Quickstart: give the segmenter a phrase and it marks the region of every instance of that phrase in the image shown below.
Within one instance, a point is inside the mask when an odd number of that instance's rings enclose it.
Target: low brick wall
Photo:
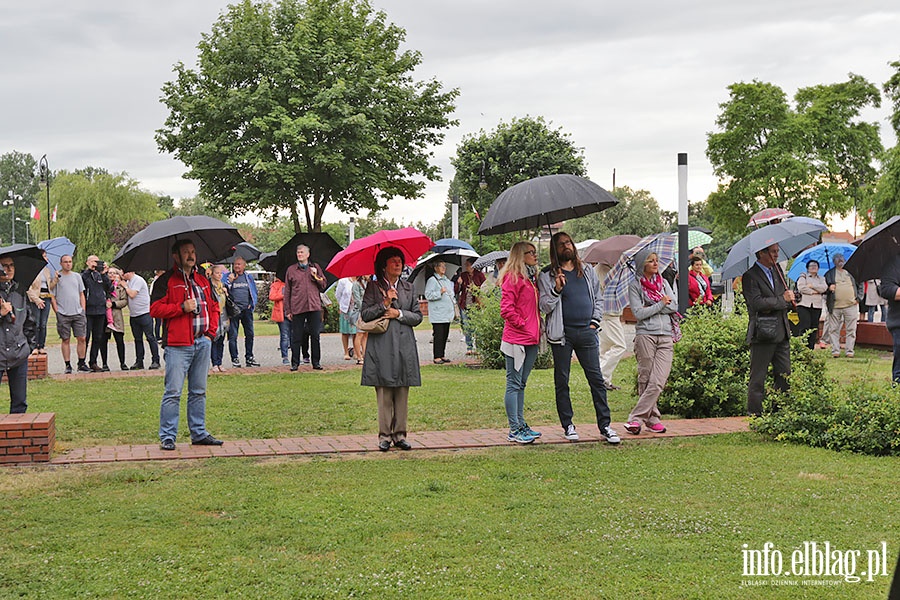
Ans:
[[[19,414],[0,415],[0,464],[16,464],[40,462],[48,462],[55,443],[55,413],[27,413]]]
[[[28,380],[40,379],[48,377],[48,359],[46,354],[31,354],[28,358]],[[7,377],[5,372],[4,372],[0,381],[7,382]]]

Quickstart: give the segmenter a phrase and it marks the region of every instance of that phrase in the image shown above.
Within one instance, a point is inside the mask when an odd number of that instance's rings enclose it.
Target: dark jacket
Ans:
[[[19,292],[17,282],[11,280],[8,292],[0,283],[0,298],[12,304],[13,310],[8,314],[0,318],[0,369],[4,370],[19,366],[27,360],[32,348],[36,346],[36,324],[31,313],[27,308],[25,296]]]
[[[381,334],[372,334],[368,336],[361,381],[361,385],[384,387],[404,387],[421,385],[418,353],[414,328],[421,323],[423,318],[412,285],[408,281],[400,279],[397,283],[398,299],[391,305],[403,312],[401,317],[390,321],[387,331]],[[384,297],[376,281],[370,281],[364,293],[360,317],[364,321],[372,321],[384,315],[386,311],[383,304]]]
[[[321,294],[326,290],[327,282],[323,269],[317,263],[308,263],[305,269],[300,269],[299,262],[295,262],[286,270],[284,289],[284,314],[293,315],[322,310]]]
[[[85,269],[81,274],[84,283],[86,303],[85,314],[93,316],[106,314],[106,301],[111,298],[112,290],[112,285],[108,276],[95,270]]]
[[[790,328],[787,314],[792,304],[784,300],[783,294],[786,290],[784,283],[784,274],[780,267],[777,263],[773,268],[774,290],[767,277],[758,264],[754,264],[742,277],[743,292],[746,302],[749,316],[748,331],[746,339],[748,344],[759,343],[754,339],[757,323],[757,316],[761,314],[776,314],[782,317],[779,321],[781,325],[778,338],[775,343],[779,343],[787,339]]]
[[[848,272],[852,285],[856,291],[856,298],[858,302],[862,302],[865,294],[865,289],[863,284],[857,283],[854,276]],[[825,294],[825,301],[827,310],[830,314],[834,309],[835,297],[834,293],[829,288]],[[825,274],[824,278],[826,283],[829,287],[835,283],[835,268],[830,268]]]
[[[900,329],[900,302],[895,300],[897,290],[900,289],[900,253],[888,263],[881,276],[881,282],[879,288],[879,295],[888,301],[888,309],[886,323],[887,328],[890,330]]]

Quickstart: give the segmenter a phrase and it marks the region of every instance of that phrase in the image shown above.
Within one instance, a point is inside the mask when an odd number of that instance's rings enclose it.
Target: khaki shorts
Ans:
[[[86,337],[87,328],[86,325],[86,318],[84,314],[71,315],[65,315],[57,313],[57,332],[61,340],[68,340],[73,332],[76,338],[81,338]]]

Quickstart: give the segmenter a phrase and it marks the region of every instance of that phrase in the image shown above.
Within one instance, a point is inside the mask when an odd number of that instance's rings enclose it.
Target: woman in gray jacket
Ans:
[[[670,285],[659,273],[659,260],[656,254],[646,250],[636,254],[635,263],[640,271],[629,285],[628,294],[630,307],[636,319],[634,346],[638,373],[638,400],[628,418],[625,428],[631,434],[639,434],[643,424],[654,433],[664,433],[666,429],[662,422],[657,403],[671,370],[676,329],[677,299]]]
[[[375,260],[375,280],[369,282],[364,293],[360,315],[363,321],[370,322],[384,316],[391,320],[385,333],[377,334],[370,332],[367,343],[361,381],[362,386],[375,386],[378,410],[379,438],[379,451],[388,451],[393,441],[394,446],[408,451],[412,447],[406,439],[409,387],[421,385],[418,355],[414,327],[420,324],[423,318],[412,285],[407,281],[399,279],[406,262],[400,249],[393,247],[380,249]]]

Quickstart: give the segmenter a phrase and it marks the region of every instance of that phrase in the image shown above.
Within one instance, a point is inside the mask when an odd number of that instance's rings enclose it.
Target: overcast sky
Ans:
[[[703,150],[730,83],[757,79],[779,85],[791,98],[799,87],[843,81],[851,71],[880,86],[891,74],[887,62],[900,59],[900,3],[888,0],[746,1],[706,0],[609,2],[601,0],[453,0],[371,0],[393,22],[406,29],[408,46],[424,53],[418,78],[435,78],[461,91],[454,117],[460,122],[433,153],[444,179],[429,185],[424,200],[393,200],[387,214],[404,223],[439,219],[453,170],[450,161],[462,136],[528,115],[541,116],[570,134],[575,145],[584,148],[590,178],[609,189],[616,169],[616,184],[649,190],[665,209],[677,209],[677,153],[689,153],[688,193],[691,200],[701,200],[717,187]],[[227,0],[31,0],[6,4],[0,26],[0,154],[15,150],[39,157],[46,153],[52,170],[97,166],[113,172],[125,171],[149,191],[179,198],[196,195],[197,183],[181,178],[186,167],[167,154],[159,154],[153,136],[167,114],[159,100],[161,85],[172,78],[173,63],[195,64],[197,43],[227,5]],[[886,147],[895,144],[887,123],[887,105],[864,116],[880,123]],[[345,217],[332,210],[324,218],[334,222]]]

